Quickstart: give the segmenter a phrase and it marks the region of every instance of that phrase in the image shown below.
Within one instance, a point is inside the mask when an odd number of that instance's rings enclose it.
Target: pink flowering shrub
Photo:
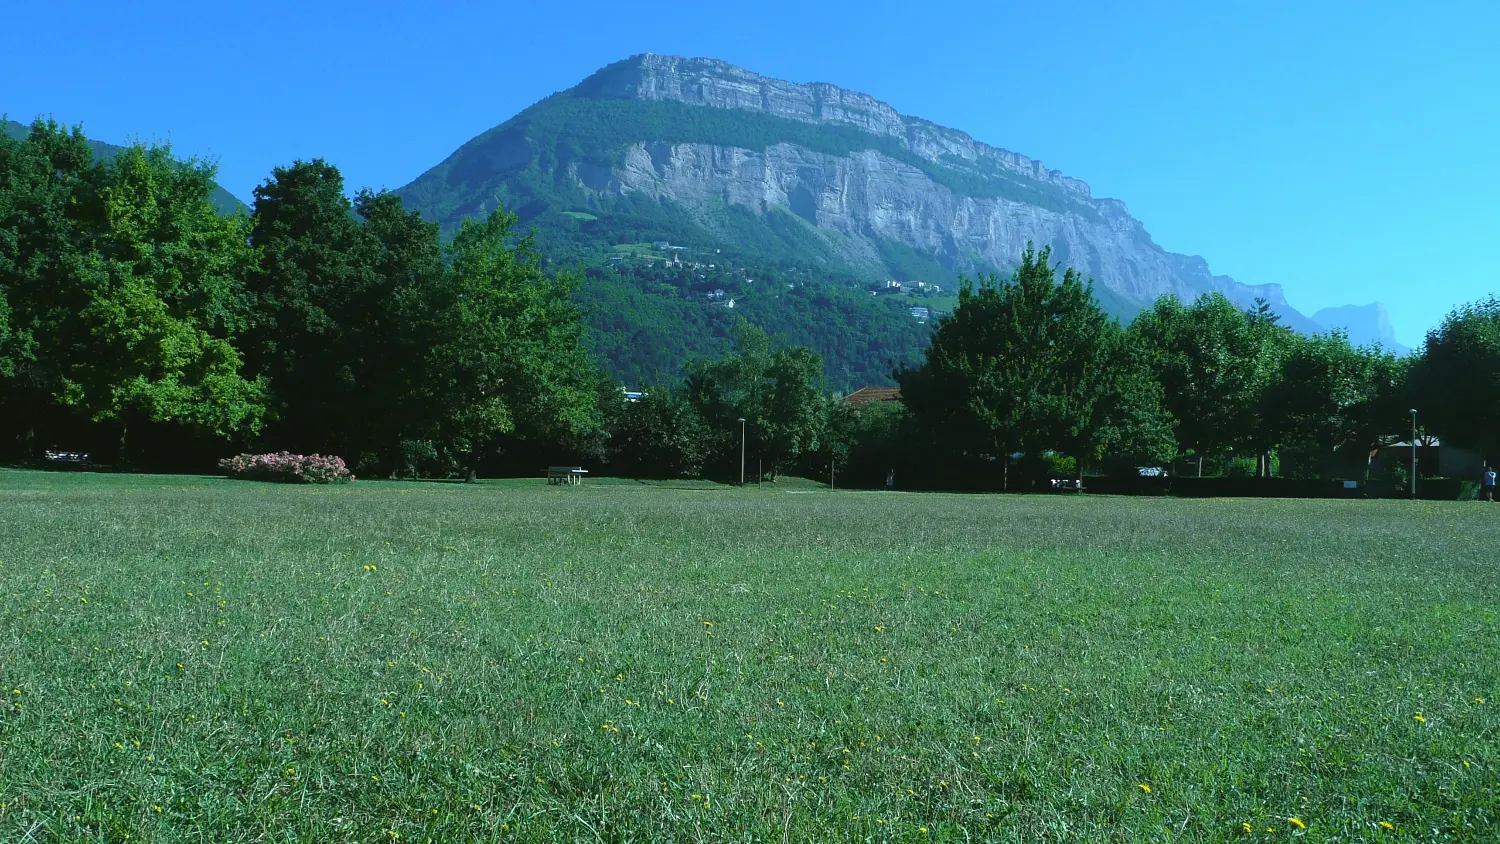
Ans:
[[[243,454],[219,461],[219,468],[231,478],[299,483],[327,484],[348,482],[354,479],[342,459],[336,456],[315,455],[299,455],[285,452],[270,454]]]

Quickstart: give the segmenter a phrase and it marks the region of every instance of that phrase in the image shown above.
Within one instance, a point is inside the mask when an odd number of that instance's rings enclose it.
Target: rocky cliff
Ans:
[[[1116,312],[1130,312],[1167,293],[1188,300],[1214,290],[1245,306],[1263,296],[1299,330],[1316,330],[1316,324],[1291,308],[1278,285],[1249,286],[1211,273],[1202,258],[1163,251],[1121,201],[1094,197],[1088,185],[1026,156],[980,143],[965,133],[901,114],[873,97],[822,83],[800,84],[765,77],[721,61],[645,54],[616,63],[473,140],[401,191],[408,203],[452,227],[460,217],[503,205],[520,211],[548,236],[648,239],[641,232],[734,249],[763,241],[760,232],[747,231],[747,221],[759,221],[800,254],[843,265],[861,276],[877,277],[1002,270],[1014,265],[1028,242],[1053,247],[1054,257],[1092,277]]]

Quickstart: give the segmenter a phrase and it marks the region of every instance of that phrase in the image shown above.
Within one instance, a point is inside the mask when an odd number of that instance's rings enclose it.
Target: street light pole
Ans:
[[[1417,409],[1410,409],[1411,421],[1411,458],[1410,481],[1410,493],[1413,500],[1417,499],[1417,430],[1416,421]]]
[[[740,485],[743,487],[745,483],[745,467],[746,445],[746,429],[745,427],[746,419],[742,417],[737,419],[741,426],[742,443],[740,473]]]

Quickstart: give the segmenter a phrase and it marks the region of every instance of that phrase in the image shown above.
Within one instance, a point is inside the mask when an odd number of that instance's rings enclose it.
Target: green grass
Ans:
[[[1306,822],[1306,840],[1495,840],[1500,831],[1498,512],[1479,504],[863,494],[599,483],[564,489],[531,482],[466,485],[363,482],[336,488],[281,487],[215,479],[0,472],[0,840],[180,841],[579,840],[1199,841],[1288,838],[1290,816]]]

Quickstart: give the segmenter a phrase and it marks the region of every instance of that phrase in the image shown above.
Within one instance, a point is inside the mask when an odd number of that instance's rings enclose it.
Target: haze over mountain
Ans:
[[[772,79],[714,59],[641,54],[605,67],[567,91],[550,96],[463,145],[447,159],[399,190],[407,204],[452,230],[460,220],[504,205],[536,229],[545,248],[581,254],[624,242],[656,240],[768,257],[795,255],[860,277],[933,280],[1013,267],[1028,241],[1053,247],[1054,259],[1093,277],[1102,305],[1125,318],[1165,293],[1187,300],[1215,290],[1246,308],[1262,297],[1296,330],[1315,333],[1321,326],[1292,308],[1278,284],[1248,285],[1212,272],[1204,258],[1164,251],[1120,200],[1095,197],[1085,182],[1050,169],[1036,159],[979,142],[963,132],[899,113],[869,95],[823,83],[801,84]]]
[[[230,215],[241,212],[249,214],[249,207],[217,183],[209,199],[222,214]],[[124,147],[89,138],[88,141],[96,159],[107,160],[118,154]],[[25,138],[29,133],[29,126],[9,119],[0,120],[0,131],[13,138]]]
[[[1322,309],[1313,314],[1312,320],[1325,330],[1339,329],[1346,332],[1352,342],[1358,345],[1368,345],[1377,344],[1399,355],[1407,354],[1411,350],[1398,342],[1386,308],[1383,304],[1378,302],[1365,305],[1351,305]]]

